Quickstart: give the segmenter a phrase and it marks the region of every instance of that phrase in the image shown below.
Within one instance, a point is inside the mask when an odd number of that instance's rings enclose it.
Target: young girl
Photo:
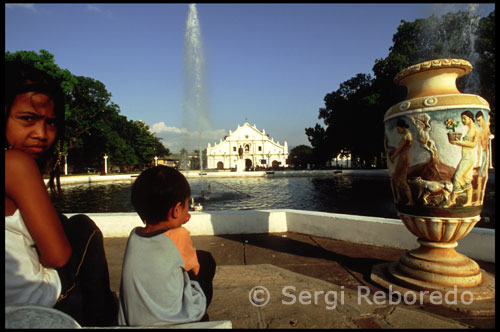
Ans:
[[[5,63],[5,266],[5,304],[34,304],[56,308],[72,316],[83,326],[100,326],[117,325],[117,305],[109,286],[109,274],[104,250],[102,233],[91,219],[84,215],[73,216],[69,219],[54,210],[41,174],[50,173],[50,187],[55,191],[54,180],[58,182],[59,164],[54,151],[61,144],[64,137],[64,97],[59,84],[44,73],[26,64],[13,61]]]

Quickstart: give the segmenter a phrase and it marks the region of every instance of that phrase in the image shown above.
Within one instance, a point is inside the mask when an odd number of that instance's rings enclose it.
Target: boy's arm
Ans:
[[[200,267],[197,257],[195,248],[193,247],[191,237],[190,239],[189,231],[182,227],[171,229],[164,233],[168,237],[172,240],[178,249],[184,262],[185,268],[184,268],[187,272],[192,271],[196,276],[198,274]]]

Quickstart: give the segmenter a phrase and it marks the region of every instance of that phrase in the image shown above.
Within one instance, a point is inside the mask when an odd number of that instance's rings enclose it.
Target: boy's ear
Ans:
[[[172,218],[178,218],[181,212],[181,208],[182,202],[179,202],[169,210],[169,214],[170,214]]]

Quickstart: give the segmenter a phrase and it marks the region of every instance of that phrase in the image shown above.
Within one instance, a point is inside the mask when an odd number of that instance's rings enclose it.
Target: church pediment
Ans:
[[[238,125],[237,129],[233,131],[229,130],[229,135],[222,139],[221,137],[220,143],[215,143],[213,147],[209,142],[208,148],[213,151],[218,148],[219,149],[228,144],[232,146],[236,143],[240,145],[247,143],[253,143],[255,144],[260,143],[264,143],[268,146],[272,146],[283,151],[283,153],[288,154],[288,147],[285,141],[283,146],[278,142],[276,142],[265,133],[265,128],[261,132],[255,125],[251,126],[247,121],[242,126]]]
[[[243,126],[238,126],[238,128],[228,136],[228,139],[232,141],[239,140],[239,141],[246,140],[264,140],[268,139],[268,137],[265,133],[265,131],[261,131],[256,128],[255,126],[251,126],[250,124],[246,122]]]

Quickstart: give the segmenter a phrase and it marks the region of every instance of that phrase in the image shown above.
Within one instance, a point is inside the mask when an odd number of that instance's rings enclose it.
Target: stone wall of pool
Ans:
[[[224,171],[212,171],[204,172],[200,175],[200,171],[181,171],[187,178],[197,178],[201,176],[211,178],[240,177],[289,177],[312,176],[339,175],[343,174],[346,175],[350,174],[363,175],[373,175],[388,176],[388,171],[383,169],[371,170],[355,170],[347,169],[345,170],[296,170],[269,172],[263,171],[234,172]],[[69,184],[90,183],[114,181],[132,180],[140,174],[124,174],[104,175],[92,174],[90,175],[79,175],[64,177],[66,176],[61,177],[61,185]],[[44,181],[48,184],[48,178]]]
[[[253,234],[266,233],[295,232],[310,235],[340,240],[348,242],[411,250],[419,246],[416,237],[410,233],[399,219],[393,219],[309,211],[286,209],[273,209],[269,210],[258,210],[195,212],[191,212],[192,217],[188,223],[183,226],[193,235]],[[457,251],[471,258],[488,262],[495,262],[495,230],[491,229],[474,228],[468,236],[458,242]],[[127,237],[132,229],[143,224],[138,215],[133,213],[87,213],[89,217],[93,219],[103,232],[104,237]]]

